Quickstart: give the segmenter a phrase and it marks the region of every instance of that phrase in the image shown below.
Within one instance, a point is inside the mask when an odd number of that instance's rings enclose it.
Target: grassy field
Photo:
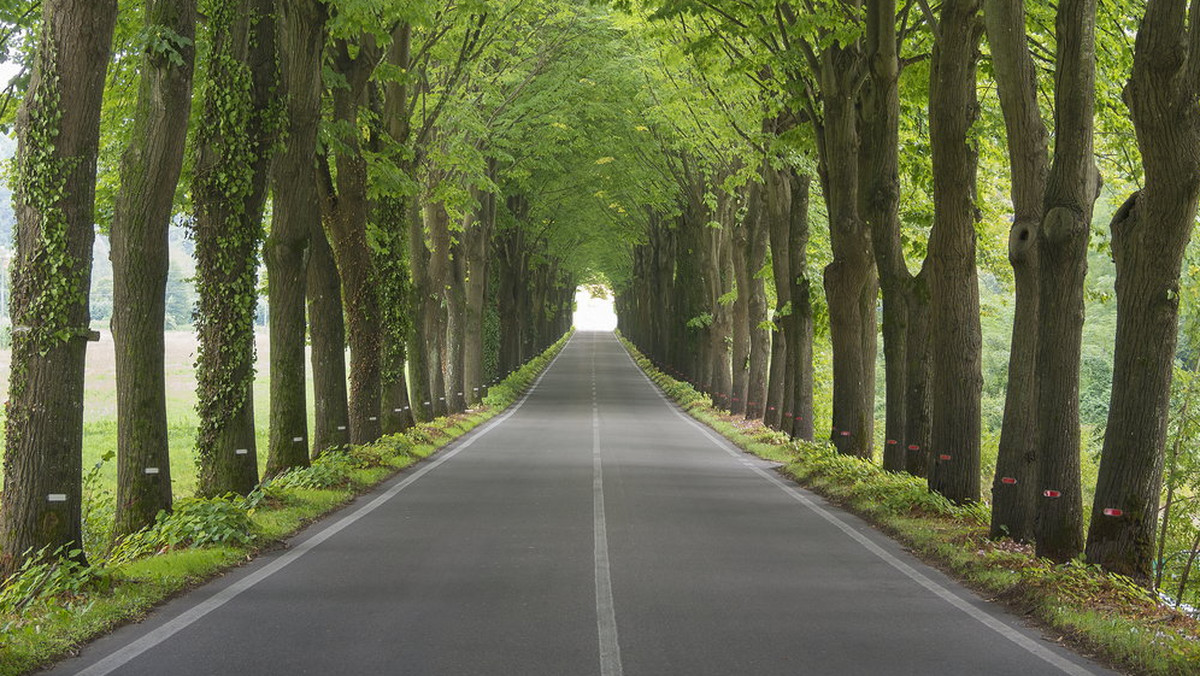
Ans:
[[[170,331],[165,334],[167,407],[170,432],[171,471],[175,495],[180,496],[192,495],[195,487],[194,443],[197,418],[195,411],[195,377],[193,368],[196,352],[196,339],[194,333],[183,331]],[[84,423],[84,453],[85,471],[96,465],[107,451],[115,451],[117,440],[116,378],[112,337],[108,331],[101,331],[101,341],[89,344],[85,382]],[[269,384],[268,352],[269,346],[266,332],[256,334],[258,369],[254,389],[254,401],[260,470],[265,465],[268,428]],[[11,352],[0,349],[0,391],[7,400]],[[103,463],[100,472],[102,486],[115,486],[116,462]],[[313,419],[311,373],[308,391],[310,430]],[[4,440],[0,435],[0,451]]]

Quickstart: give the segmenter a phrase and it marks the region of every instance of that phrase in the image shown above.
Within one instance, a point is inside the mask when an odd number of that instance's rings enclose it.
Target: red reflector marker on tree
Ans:
[[[939,460],[946,461],[952,460],[951,459],[951,455],[946,454],[943,454],[939,455]]]
[[[1008,485],[1013,485],[1017,484],[1017,479],[1012,477],[1001,477],[1001,483]]]
[[[1103,508],[1103,514],[1107,516],[1119,517],[1123,515],[1123,510],[1114,508]]]
[[[1043,490],[1043,496],[1049,498],[1057,498],[1061,497],[1061,492],[1056,490]]]

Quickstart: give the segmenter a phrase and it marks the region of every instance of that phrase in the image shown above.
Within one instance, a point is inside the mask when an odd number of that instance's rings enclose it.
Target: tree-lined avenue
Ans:
[[[50,674],[264,674],[397,673],[430,674],[1059,674],[1111,673],[1063,650],[916,560],[848,514],[778,478],[764,462],[736,452],[664,400],[609,333],[579,332],[518,407],[268,555],[96,642]]]

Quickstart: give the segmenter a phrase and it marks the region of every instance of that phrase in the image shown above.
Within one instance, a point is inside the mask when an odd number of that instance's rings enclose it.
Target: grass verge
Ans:
[[[1158,603],[1150,592],[1125,577],[1110,574],[1079,560],[1060,565],[1036,557],[1030,546],[988,538],[989,509],[983,504],[957,506],[929,490],[922,478],[885,471],[869,461],[838,454],[829,443],[796,441],[761,424],[717,409],[708,396],[660,371],[622,336],[621,341],[644,373],[685,411],[749,453],[784,464],[780,471],[805,487],[867,519],[928,562],[949,573],[988,598],[1034,620],[1074,648],[1130,673],[1163,676],[1200,675],[1200,622]]]
[[[34,559],[0,589],[0,676],[18,676],[67,656],[82,643],[141,617],[162,602],[280,545],[284,539],[435,452],[513,405],[568,341],[569,334],[491,389],[480,407],[460,414],[439,418],[369,444],[327,452],[307,468],[294,470],[262,484],[248,497],[231,496],[212,500],[187,499],[178,501],[173,514],[161,514],[156,525],[125,540],[103,562],[87,567],[72,564],[52,554]]]

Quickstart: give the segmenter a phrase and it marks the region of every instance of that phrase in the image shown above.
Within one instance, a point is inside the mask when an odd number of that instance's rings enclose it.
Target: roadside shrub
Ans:
[[[79,563],[76,559],[83,551],[71,545],[64,545],[51,552],[46,547],[31,554],[27,551],[25,560],[21,567],[6,579],[0,589],[0,615],[18,615],[27,607],[53,599],[61,605],[67,605],[100,582],[102,577],[96,568]]]
[[[117,564],[162,551],[190,547],[219,546],[247,546],[255,540],[254,526],[248,515],[249,506],[246,499],[233,494],[214,498],[186,498],[176,501],[172,512],[160,512],[152,526],[125,537],[113,549],[108,563]]]

